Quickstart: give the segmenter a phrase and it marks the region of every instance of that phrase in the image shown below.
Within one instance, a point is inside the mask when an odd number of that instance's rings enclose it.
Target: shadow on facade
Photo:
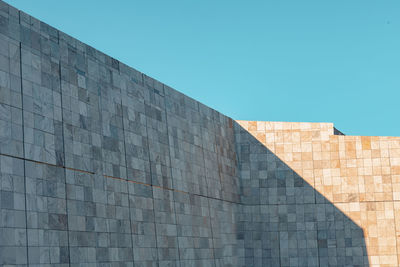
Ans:
[[[238,221],[238,239],[243,241],[244,247],[245,266],[369,266],[368,258],[363,230],[308,183],[285,163],[247,131],[235,122],[235,134],[240,175],[240,190],[243,211]]]

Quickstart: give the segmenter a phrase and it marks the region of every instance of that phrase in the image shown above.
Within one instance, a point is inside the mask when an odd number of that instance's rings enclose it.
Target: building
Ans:
[[[330,123],[301,123],[236,121],[192,99],[48,25],[0,1],[0,266],[11,266],[233,266],[400,266],[400,137],[365,137],[341,135]]]

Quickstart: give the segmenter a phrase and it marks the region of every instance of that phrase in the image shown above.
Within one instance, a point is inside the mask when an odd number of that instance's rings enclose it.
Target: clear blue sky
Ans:
[[[333,122],[338,129],[349,135],[377,135],[400,136],[400,0],[353,0],[277,1],[194,0],[142,1],[70,0],[66,1],[42,0],[6,0],[12,5],[96,48],[235,119],[251,120]]]

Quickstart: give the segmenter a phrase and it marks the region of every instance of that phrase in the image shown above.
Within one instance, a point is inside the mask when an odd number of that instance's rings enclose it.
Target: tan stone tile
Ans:
[[[371,137],[363,136],[361,137],[362,145],[362,149],[365,150],[370,150],[371,148]]]

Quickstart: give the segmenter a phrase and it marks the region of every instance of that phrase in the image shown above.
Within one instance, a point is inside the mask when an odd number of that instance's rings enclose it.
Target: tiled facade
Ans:
[[[233,267],[240,266],[398,266],[400,262],[397,251],[400,241],[400,143],[400,138],[378,137],[356,137],[336,135],[332,123],[291,123],[235,121],[32,17],[0,1],[0,266],[136,266],[140,267],[191,266]]]
[[[264,215],[263,208],[268,217],[260,220],[264,223],[273,221],[275,215],[277,223],[285,222],[284,230],[279,229],[280,235],[289,235],[289,246],[294,256],[285,257],[284,262],[299,261],[297,254],[293,252],[295,248],[300,253],[301,242],[290,244],[290,221],[295,222],[297,227],[296,234],[299,234],[299,218],[307,222],[307,208],[313,222],[312,233],[317,235],[316,242],[312,247],[318,247],[315,255],[319,260],[319,265],[338,264],[342,261],[350,266],[361,264],[375,266],[400,266],[399,247],[399,211],[400,137],[370,137],[335,135],[333,125],[329,123],[299,123],[238,121],[236,133],[239,139],[240,168],[245,200],[255,205],[260,205],[261,219]],[[258,230],[261,234],[274,228],[270,226],[265,229]],[[258,248],[251,248],[256,252]]]

